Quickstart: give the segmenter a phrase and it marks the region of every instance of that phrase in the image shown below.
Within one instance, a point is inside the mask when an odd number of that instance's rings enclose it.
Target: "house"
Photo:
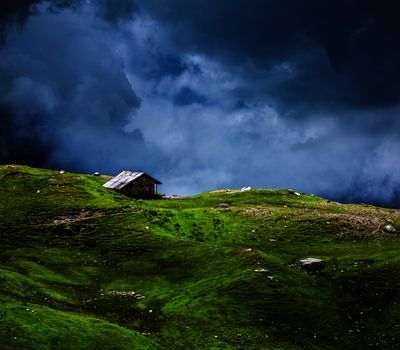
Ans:
[[[126,195],[137,198],[155,198],[157,191],[157,186],[162,183],[147,174],[143,172],[137,172],[123,171],[115,177],[111,179],[102,186],[104,187],[116,190]]]

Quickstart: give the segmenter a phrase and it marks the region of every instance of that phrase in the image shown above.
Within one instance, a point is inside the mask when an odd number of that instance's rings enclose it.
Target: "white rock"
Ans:
[[[241,192],[248,191],[252,190],[251,189],[251,187],[242,187],[241,190]]]
[[[322,259],[314,258],[308,258],[300,260],[300,262],[302,265],[303,269],[307,270],[308,271],[316,271],[321,270],[325,267],[325,263]]]
[[[395,227],[389,224],[390,225],[386,225],[384,228],[384,231],[391,233],[396,233],[397,231]]]
[[[294,195],[298,196],[302,195],[300,193],[295,191],[292,189],[288,189],[288,191],[290,194],[294,194]]]
[[[229,204],[227,203],[219,203],[214,206],[217,208],[228,208],[229,206]]]
[[[59,172],[60,174],[64,174],[66,172],[64,170],[60,170]]]

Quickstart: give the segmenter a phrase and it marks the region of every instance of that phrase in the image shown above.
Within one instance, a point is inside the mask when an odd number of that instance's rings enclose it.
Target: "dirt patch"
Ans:
[[[129,297],[137,299],[145,299],[145,296],[138,293],[134,291],[120,290],[113,290],[105,291],[101,289],[99,293],[101,297],[102,296],[116,296]]]
[[[73,214],[61,216],[58,216],[52,219],[51,222],[53,224],[62,224],[85,220],[95,218],[101,217],[105,215],[105,213],[98,211],[94,212],[88,211],[82,211],[77,214]]]
[[[16,171],[10,171],[6,173],[5,172],[4,177],[11,177],[24,178],[31,177],[32,175],[28,173],[24,172]]]
[[[270,215],[272,212],[269,210],[255,208],[251,208],[243,211],[242,213],[248,216],[259,216]]]
[[[210,193],[237,193],[242,191],[239,189],[217,189],[219,190],[214,190],[208,192]]]
[[[253,249],[252,248],[244,247],[238,247],[240,248],[236,248],[234,251],[235,254],[240,254],[238,255],[252,253],[253,251]]]
[[[182,199],[186,198],[186,196],[176,195],[163,195],[161,198],[161,199],[170,200]]]
[[[54,175],[50,176],[46,179],[47,181],[47,185],[52,186],[58,187],[61,186],[68,186],[72,184],[76,181],[76,178],[75,177],[70,175],[61,174],[59,175]]]
[[[385,224],[384,220],[376,217],[368,216],[363,216],[348,214],[331,214],[329,218],[335,220],[340,226],[341,229],[338,235],[341,236],[355,235],[360,236],[375,236],[377,237],[387,235],[383,232],[383,228]]]

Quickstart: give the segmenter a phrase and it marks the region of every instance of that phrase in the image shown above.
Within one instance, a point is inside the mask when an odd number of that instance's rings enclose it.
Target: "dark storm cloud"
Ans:
[[[0,54],[1,162],[17,162],[85,171],[99,170],[114,173],[127,167],[149,171],[165,183],[162,191],[189,194],[220,187],[288,187],[343,200],[373,201],[388,205],[399,205],[400,171],[397,160],[400,155],[399,92],[400,26],[397,20],[398,6],[394,1],[259,0],[247,1],[121,0],[117,1],[83,0],[35,1],[15,1],[3,8],[0,29],[4,40]]]
[[[97,8],[97,14],[110,22],[114,23],[123,20],[132,20],[134,17],[138,9],[134,1],[130,0],[120,0],[116,1],[102,0],[95,0]]]
[[[7,34],[13,27],[17,26],[21,27],[26,21],[30,14],[32,14],[31,7],[33,5],[40,2],[42,0],[23,0],[19,1],[4,1],[1,3],[0,20],[0,35],[1,43],[3,43]]]
[[[140,100],[132,89],[124,71],[124,66],[113,45],[113,32],[103,28],[96,18],[100,8],[102,18],[115,21],[121,15],[124,20],[132,7],[126,7],[124,13],[114,12],[100,1],[96,2],[96,8],[85,6],[83,1],[59,1],[55,2],[45,2],[33,11],[33,7],[38,6],[38,2],[22,2],[20,10],[25,15],[21,17],[26,22],[23,30],[8,33],[8,40],[2,50],[0,58],[0,73],[3,79],[0,83],[1,133],[1,162],[23,163],[38,166],[68,166],[72,169],[79,169],[91,170],[99,165],[106,148],[118,147],[121,154],[127,154],[129,147],[143,148],[143,137],[139,131],[135,130],[128,135],[123,129],[131,112],[140,107]],[[104,170],[114,169],[119,160],[111,159],[103,166]],[[82,18],[78,11],[86,11],[85,20],[79,22]],[[27,13],[33,14],[28,20]],[[8,20],[11,26],[14,20]]]
[[[180,49],[206,53],[228,64],[242,64],[252,80],[261,91],[281,100],[281,105],[285,107],[287,102],[297,103],[340,104],[363,106],[383,106],[397,103],[400,91],[400,71],[397,66],[400,59],[400,22],[398,18],[400,6],[397,1],[356,0],[344,1],[308,0],[304,1],[290,0],[277,1],[265,0],[257,0],[249,2],[244,0],[231,1],[171,0],[160,6],[159,1],[145,0],[138,1],[140,8],[167,26],[173,34],[175,43]],[[275,75],[276,80],[274,84],[262,77]]]
[[[246,177],[235,162],[252,169],[253,185],[293,186],[346,200],[376,201],[390,206],[398,202],[395,189],[400,185],[398,169],[395,165],[399,152],[396,136],[400,131],[398,106],[400,94],[400,23],[397,19],[400,7],[397,1],[297,1],[293,0],[275,1],[195,1],[171,0],[160,6],[159,1],[137,0],[141,10],[164,26],[176,52],[198,55],[219,62],[221,68],[241,82],[224,95],[224,103],[231,101],[234,106],[246,106],[245,110],[259,112],[254,106],[263,103],[274,107],[282,120],[282,130],[261,127],[263,117],[252,118],[253,127],[247,122],[232,142],[243,147],[231,147],[231,172],[224,173],[230,183],[240,184]],[[245,154],[243,145],[248,148],[249,159],[237,159],[238,154]],[[202,94],[207,87],[198,87],[190,91]],[[280,138],[275,146],[262,140]],[[226,108],[227,113],[235,113]]]
[[[174,99],[174,103],[179,106],[189,105],[190,104],[196,103],[203,104],[205,103],[207,99],[203,96],[196,93],[191,89],[188,87],[182,87],[179,92],[175,95]]]
[[[12,1],[2,1],[0,5],[0,37],[1,43],[3,43],[8,32],[12,29],[16,27],[22,28],[29,16],[34,15],[39,13],[37,6],[41,4],[47,4],[49,12],[57,13],[64,9],[71,9],[78,10],[84,4],[90,2],[96,7],[96,14],[110,22],[115,23],[121,20],[129,20],[133,19],[135,14],[138,10],[134,0],[116,0],[112,1],[102,0],[94,0],[90,1],[84,0],[14,0]]]
[[[38,136],[44,132],[43,125],[36,115],[32,115],[18,116],[14,110],[3,105],[0,108],[0,158],[4,163],[31,164],[34,166],[42,166],[47,162],[50,155],[52,146],[51,141],[47,141]]]

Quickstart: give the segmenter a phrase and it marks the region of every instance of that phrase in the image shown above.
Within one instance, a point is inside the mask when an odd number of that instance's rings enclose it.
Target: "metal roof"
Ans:
[[[108,188],[113,189],[117,189],[117,190],[121,189],[131,182],[144,175],[148,177],[152,180],[157,184],[161,184],[161,182],[155,179],[147,174],[143,172],[137,172],[123,171],[102,186]]]

